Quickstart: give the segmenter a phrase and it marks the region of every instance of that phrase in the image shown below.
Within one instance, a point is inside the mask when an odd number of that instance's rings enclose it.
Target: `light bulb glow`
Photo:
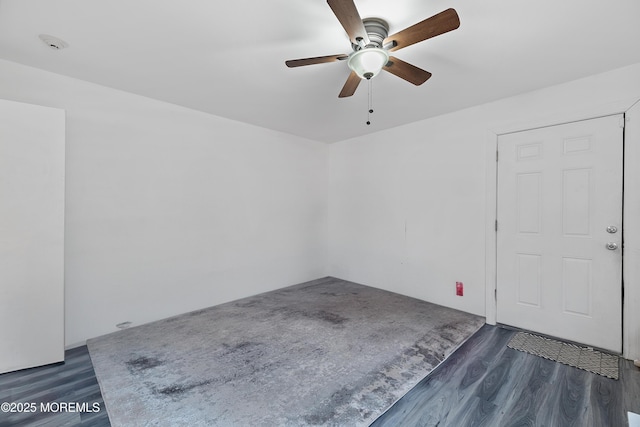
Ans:
[[[351,54],[348,61],[348,65],[360,78],[369,79],[376,76],[386,64],[388,62],[389,56],[386,50],[379,48],[370,47],[362,49]]]

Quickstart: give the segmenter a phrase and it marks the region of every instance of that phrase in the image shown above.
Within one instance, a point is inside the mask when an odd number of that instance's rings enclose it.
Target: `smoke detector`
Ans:
[[[68,43],[56,37],[50,35],[44,34],[40,34],[39,37],[42,42],[50,48],[54,50],[61,50],[68,47]]]

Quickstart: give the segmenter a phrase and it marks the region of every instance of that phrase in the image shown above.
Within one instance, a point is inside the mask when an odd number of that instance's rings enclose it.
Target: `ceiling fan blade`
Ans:
[[[363,41],[366,46],[370,41],[364,25],[353,0],[327,0],[327,2],[333,11],[335,15],[349,36],[352,43],[357,45],[359,40]]]
[[[296,67],[316,64],[334,62],[340,60],[348,59],[348,55],[341,54],[339,55],[331,55],[327,56],[306,58],[293,60],[288,60],[284,62],[289,68]]]
[[[361,80],[355,72],[351,71],[350,75],[348,76],[347,80],[340,93],[338,97],[341,98],[352,96],[355,92]]]
[[[432,76],[431,73],[394,57],[389,57],[389,61],[383,68],[384,70],[389,72],[417,86],[422,84]]]
[[[424,20],[399,32],[387,37],[383,42],[383,46],[393,42],[393,46],[389,48],[389,51],[395,51],[411,45],[456,29],[460,26],[460,21],[456,11],[451,8]]]

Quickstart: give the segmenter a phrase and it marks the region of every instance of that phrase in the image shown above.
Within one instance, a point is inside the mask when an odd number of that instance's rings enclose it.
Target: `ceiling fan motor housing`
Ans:
[[[388,24],[385,20],[378,18],[366,18],[362,20],[364,25],[365,29],[370,40],[370,42],[366,47],[373,47],[382,48],[384,39],[388,36],[388,32],[389,28]],[[353,50],[355,51],[359,50],[363,47],[356,44],[352,44]]]

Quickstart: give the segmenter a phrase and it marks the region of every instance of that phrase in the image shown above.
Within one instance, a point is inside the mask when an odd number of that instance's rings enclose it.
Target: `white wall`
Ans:
[[[463,111],[360,138],[330,145],[330,211],[329,270],[331,275],[412,296],[477,314],[484,314],[484,159],[483,130],[481,124],[473,126],[473,114]],[[464,282],[465,297],[455,297],[455,281]]]
[[[329,271],[331,275],[401,293],[491,318],[495,316],[495,305],[486,310],[485,303],[492,300],[495,283],[495,235],[493,229],[495,214],[495,138],[500,133],[626,111],[640,96],[640,63],[621,69],[460,111],[359,138],[332,144],[330,148],[329,233]],[[640,224],[640,211],[634,217],[627,212],[624,225],[636,233]],[[640,330],[640,318],[625,323],[625,334]],[[465,282],[465,297],[455,297],[455,281]],[[625,287],[640,290],[640,279],[636,274],[636,280]],[[640,169],[640,161],[631,162],[628,157],[626,173],[630,167]],[[635,254],[635,264],[640,263],[640,257]]]
[[[0,326],[0,373],[64,361],[64,262],[65,115],[63,110],[8,101],[0,99]]]
[[[0,98],[65,109],[67,114],[65,296],[66,343],[69,347],[114,329],[117,323],[128,321],[138,324],[324,276],[326,272],[327,191],[327,145],[255,127],[5,61],[0,61]]]
[[[627,358],[631,359],[640,360],[640,209],[640,102],[634,105],[626,112],[625,145],[625,197],[623,217],[624,227],[624,237],[623,280],[625,284],[624,317],[625,332],[623,337],[624,353]]]
[[[232,121],[0,60],[0,98],[65,109],[67,116],[66,291],[66,341],[69,346],[115,329],[116,322],[131,321],[137,324],[331,274],[335,276],[409,295],[491,318],[495,238],[492,227],[495,209],[495,137],[502,132],[625,111],[640,97],[640,64],[332,145],[326,145]],[[640,265],[640,213],[627,184],[625,204],[625,266]],[[640,319],[629,303],[625,308],[625,354],[640,354]],[[630,141],[640,144],[640,128],[627,128],[627,176],[640,180],[640,149],[628,151]],[[635,305],[640,298],[640,277],[625,269],[626,297]],[[454,296],[455,281],[465,282],[465,297]]]

